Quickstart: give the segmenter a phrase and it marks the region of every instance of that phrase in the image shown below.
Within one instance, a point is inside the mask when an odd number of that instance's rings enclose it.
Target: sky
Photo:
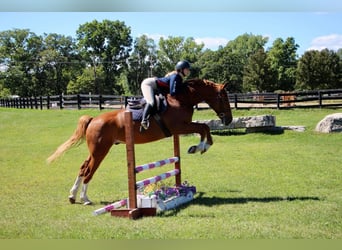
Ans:
[[[207,12],[201,11],[191,12],[187,11],[183,12],[116,12],[25,12],[0,12],[0,31],[16,29],[28,29],[38,35],[53,33],[69,36],[76,37],[76,31],[80,25],[95,20],[101,21],[105,19],[122,21],[127,26],[131,28],[131,35],[134,39],[144,34],[154,39],[157,45],[159,37],[180,36],[185,38],[192,37],[197,42],[203,42],[206,48],[216,50],[220,45],[225,46],[230,40],[234,40],[237,36],[245,34],[261,35],[269,38],[266,49],[272,46],[273,41],[278,38],[285,40],[289,37],[293,37],[299,46],[297,53],[299,57],[306,51],[312,49],[321,49],[325,48],[336,50],[342,47],[342,12],[326,11],[322,12],[312,11],[257,11],[245,12],[223,11]]]

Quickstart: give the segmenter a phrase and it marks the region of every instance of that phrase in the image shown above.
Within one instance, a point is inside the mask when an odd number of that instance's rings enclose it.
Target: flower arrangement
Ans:
[[[193,196],[196,192],[196,187],[191,185],[186,181],[179,186],[174,186],[170,187],[161,182],[150,184],[142,188],[139,192],[140,197],[145,197],[141,199],[144,199],[148,198],[152,199],[156,199],[157,208],[160,210],[166,210],[171,209],[193,199]]]

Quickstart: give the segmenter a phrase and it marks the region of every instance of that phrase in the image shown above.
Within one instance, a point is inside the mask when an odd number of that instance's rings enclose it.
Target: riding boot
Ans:
[[[145,105],[142,117],[141,125],[140,130],[141,133],[143,130],[147,130],[149,127],[149,120],[150,114],[152,110],[152,106],[150,104],[146,103],[146,105]]]

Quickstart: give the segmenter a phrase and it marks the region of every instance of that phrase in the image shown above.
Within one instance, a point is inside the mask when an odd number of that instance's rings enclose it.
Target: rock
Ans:
[[[252,133],[263,132],[277,134],[283,133],[284,130],[290,130],[300,132],[305,132],[305,126],[276,126],[276,117],[271,115],[260,115],[258,116],[253,116],[239,117],[233,118],[233,121],[228,125],[223,125],[219,119],[213,120],[207,120],[193,121],[195,122],[207,124],[210,128],[212,130],[238,129],[246,128],[246,133]]]
[[[328,115],[326,117],[319,122],[316,126],[315,131],[325,133],[338,132],[342,132],[342,113],[336,113]]]
[[[276,123],[276,121],[275,116],[269,115],[262,115],[258,116],[250,116],[233,118],[233,121],[228,125],[227,126],[222,124],[220,120],[209,120],[193,121],[207,124],[210,128],[212,130],[230,129],[247,128],[255,128],[262,127],[260,128],[267,127],[265,128],[274,127]]]

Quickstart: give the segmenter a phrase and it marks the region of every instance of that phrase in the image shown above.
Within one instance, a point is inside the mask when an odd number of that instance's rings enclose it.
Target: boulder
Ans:
[[[319,122],[316,126],[315,131],[325,133],[338,132],[342,132],[342,113],[336,113],[328,115],[326,117]]]
[[[239,129],[245,128],[246,133],[266,132],[269,133],[278,133],[276,134],[283,133],[284,129],[300,132],[305,132],[305,126],[276,126],[276,117],[272,115],[258,115],[260,116],[255,116],[235,117],[229,125],[223,125],[219,119],[211,120],[207,120],[193,121],[196,122],[203,123],[208,125],[211,130]]]
[[[212,130],[230,129],[247,128],[265,128],[274,127],[276,123],[276,121],[275,116],[269,115],[260,115],[258,116],[250,116],[233,118],[233,121],[228,125],[223,125],[219,119],[215,120],[207,120],[195,121],[193,122],[198,122],[207,124],[210,128]]]

